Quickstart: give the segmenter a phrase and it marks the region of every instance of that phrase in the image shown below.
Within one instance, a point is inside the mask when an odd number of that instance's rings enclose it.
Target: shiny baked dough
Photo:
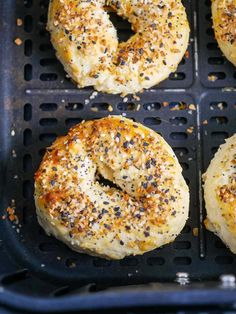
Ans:
[[[228,139],[219,149],[212,161],[204,176],[205,183],[204,188],[205,199],[207,214],[207,218],[205,222],[206,228],[218,235],[222,240],[230,249],[234,253],[236,253],[236,134]]]
[[[215,36],[218,42],[219,46],[226,57],[226,58],[236,66],[236,31],[235,33],[236,25],[236,0],[212,0],[212,11]]]
[[[155,85],[168,77],[171,72],[175,71],[187,48],[189,37],[189,26],[184,8],[180,0],[93,0],[89,1],[81,0],[52,0],[49,7],[48,22],[48,29],[51,34],[51,39],[57,55],[70,77],[77,83],[78,87],[93,86],[99,91],[116,94],[120,93],[124,94],[135,93]],[[110,7],[122,17],[128,19],[135,33],[127,42],[118,43],[117,33],[104,7],[105,5]]]
[[[52,146],[48,148],[38,171],[35,176],[35,198],[38,220],[47,233],[53,235],[76,251],[111,259],[121,259],[129,255],[142,254],[161,246],[174,240],[184,226],[188,216],[189,196],[188,188],[181,174],[182,170],[170,146],[155,132],[137,123],[119,116],[112,116],[103,119],[85,122],[73,127],[66,136],[58,138]],[[97,177],[98,173],[104,178],[114,182],[118,188],[106,186],[100,183]]]

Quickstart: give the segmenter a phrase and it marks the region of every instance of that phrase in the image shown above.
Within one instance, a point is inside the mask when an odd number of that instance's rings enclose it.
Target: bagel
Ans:
[[[204,192],[207,214],[207,218],[205,222],[206,228],[218,235],[221,239],[230,249],[234,253],[236,253],[236,134],[227,140],[226,143],[222,145],[211,162],[204,176]]]
[[[171,72],[175,71],[187,48],[189,37],[189,27],[184,7],[180,0],[93,0],[89,1],[83,0],[52,0],[49,5],[48,22],[48,29],[51,34],[51,40],[58,58],[71,78],[81,87],[92,86],[99,91],[116,94],[125,94],[134,93],[152,87],[168,77]],[[117,14],[130,22],[135,33],[127,42],[119,43],[116,31],[104,6],[112,8]]]
[[[110,259],[121,259],[129,255],[141,254],[159,247],[174,240],[184,226],[188,216],[189,198],[188,188],[181,174],[182,170],[173,151],[163,138],[153,131],[137,123],[119,116],[111,116],[101,119],[82,123],[70,129],[68,135],[57,139],[47,151],[35,176],[35,197],[36,209],[39,223],[46,231],[65,243],[71,248],[76,251]],[[104,178],[113,182],[118,187],[112,187],[99,183],[96,174],[100,174]]]
[[[236,66],[236,31],[235,33],[236,25],[236,0],[212,0],[212,12],[214,29],[216,38],[218,42],[220,48],[224,54],[227,59]]]

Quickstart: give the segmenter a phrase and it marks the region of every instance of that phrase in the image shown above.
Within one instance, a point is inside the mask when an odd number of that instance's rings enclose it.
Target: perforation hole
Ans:
[[[65,107],[66,110],[71,111],[78,111],[83,109],[84,107],[84,105],[80,103],[68,103]]]
[[[131,257],[127,257],[129,258],[125,258],[125,259],[120,261],[120,265],[126,267],[131,266],[135,266],[139,263],[138,262],[137,258]]]
[[[188,154],[188,149],[184,147],[174,147],[173,149],[176,154],[180,156],[182,156]]]
[[[50,143],[51,144],[54,140],[55,142],[55,140],[57,136],[55,133],[43,133],[42,135],[41,133],[39,137],[40,141],[48,143]]]
[[[206,32],[207,34],[208,35],[212,37],[214,36],[214,30],[211,28],[207,28]]]
[[[169,120],[172,125],[181,126],[185,124],[187,124],[187,119],[184,117],[172,117],[174,118],[170,118]]]
[[[215,262],[220,265],[225,265],[232,264],[233,262],[233,257],[229,256],[218,256],[215,258]]]
[[[218,147],[212,147],[211,150],[212,154],[214,154],[218,151]]]
[[[78,262],[78,260],[74,258],[70,258],[66,259],[65,263],[66,267],[71,268],[75,268],[77,266]]]
[[[192,261],[190,257],[177,257],[175,258],[174,258],[173,262],[175,265],[179,265],[180,267],[180,265],[185,266],[190,265]]]
[[[174,132],[170,134],[170,137],[174,140],[183,140],[187,139],[188,135],[186,133],[182,132]]]
[[[226,78],[226,74],[223,72],[210,72],[208,76],[209,78],[211,77],[215,77],[215,80],[214,79],[213,84],[214,82],[216,80],[224,80]]]
[[[213,42],[212,43],[208,43],[207,45],[207,49],[210,50],[218,50],[219,48],[217,43]]]
[[[32,55],[33,45],[31,40],[27,39],[26,41],[25,39],[24,48],[24,52],[25,56],[29,57],[30,56]]]
[[[181,162],[180,164],[183,170],[188,170],[189,169],[189,165],[186,163]]]
[[[56,103],[44,103],[40,105],[40,109],[43,111],[56,111],[58,106],[57,105]]]
[[[159,103],[146,103],[148,104],[144,104],[143,106],[145,110],[151,111],[155,111],[160,109],[161,108],[161,104]]]
[[[227,139],[225,138],[229,137],[229,134],[226,132],[213,132],[212,131],[211,136],[213,139],[222,140]]]
[[[38,152],[39,156],[42,157],[44,156],[46,152],[46,148],[41,148]]]
[[[117,109],[121,111],[131,111],[135,110],[136,107],[134,103],[120,103],[117,105]]]
[[[27,269],[23,269],[21,270],[20,270],[16,272],[5,276],[1,279],[1,283],[4,285],[8,285],[16,283],[27,278],[28,276],[28,271]]]
[[[43,66],[47,67],[48,66],[54,66],[60,64],[58,60],[54,58],[44,58],[46,59],[41,59],[40,61],[40,65]]]
[[[207,13],[205,17],[206,19],[206,20],[211,22],[212,18],[212,16],[209,12],[208,15]]]
[[[225,102],[211,102],[210,105],[210,109],[213,110],[223,110],[227,108],[227,103]]]
[[[161,119],[158,117],[149,117],[144,119],[144,124],[152,126],[159,125],[161,124]]]
[[[107,267],[111,265],[111,261],[103,259],[94,259],[93,261],[93,265],[96,267]]]
[[[171,73],[169,77],[170,80],[184,80],[186,77],[185,73],[181,72],[174,72],[176,73]]]
[[[24,30],[29,33],[32,31],[33,25],[33,20],[31,15],[26,15],[24,18]]]
[[[47,20],[47,15],[46,14],[42,14],[39,19],[40,21],[41,22],[45,24],[46,24]]]
[[[24,146],[28,146],[32,144],[32,133],[31,129],[25,129],[23,135],[23,142]]]
[[[47,9],[48,7],[48,5],[49,1],[47,0],[41,0],[39,5],[41,5],[39,6],[43,9]]]
[[[55,126],[57,123],[58,122],[56,118],[43,118],[42,120],[41,118],[39,122],[41,126]]]
[[[161,257],[151,257],[147,259],[147,264],[151,266],[161,266],[165,264],[165,259]]]
[[[27,82],[28,81],[32,80],[32,65],[30,64],[26,64],[24,67],[24,78]]]
[[[49,33],[44,27],[43,25],[43,27],[39,32],[40,37],[45,38],[49,38],[50,37]]]
[[[30,121],[32,118],[32,108],[31,104],[28,103],[24,105],[24,120],[26,121]]]
[[[94,111],[107,111],[109,107],[109,104],[105,103],[95,103],[91,106],[91,110]]]
[[[28,172],[32,171],[33,166],[32,165],[32,156],[30,154],[26,154],[25,156],[24,154],[23,161],[23,170],[24,172]]]
[[[33,187],[31,181],[27,180],[23,182],[23,196],[25,199],[29,199],[32,198],[33,192]]]
[[[211,123],[216,124],[221,124],[219,125],[223,124],[227,124],[228,123],[228,119],[227,117],[215,116],[216,117],[211,117],[210,120]]]
[[[65,123],[67,127],[71,127],[75,125],[80,123],[81,121],[82,123],[82,119],[80,118],[69,118],[65,120]]]
[[[55,73],[44,73],[40,75],[40,80],[43,81],[56,81],[58,77],[59,76]]]
[[[208,58],[208,63],[212,65],[220,65],[224,64],[225,59],[222,57],[212,57]]]
[[[191,242],[187,241],[176,241],[173,243],[173,247],[178,250],[187,250],[191,248]]]
[[[33,1],[34,0],[24,0],[24,5],[27,9],[28,8],[32,7]]]

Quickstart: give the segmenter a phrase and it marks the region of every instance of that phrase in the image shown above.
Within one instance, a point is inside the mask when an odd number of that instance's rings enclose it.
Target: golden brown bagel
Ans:
[[[206,208],[207,210],[207,218],[205,222],[207,229],[208,229],[218,235],[222,240],[230,249],[234,253],[236,253],[236,134],[227,140],[226,143],[222,145],[211,162],[204,176],[205,183],[204,187]]]
[[[57,139],[53,145],[49,148],[35,176],[35,198],[38,220],[47,233],[52,235],[64,242],[74,250],[111,259],[121,259],[129,255],[142,254],[161,246],[174,240],[184,226],[188,215],[189,197],[188,188],[181,174],[182,170],[170,146],[155,132],[139,124],[119,116],[113,116],[98,120],[85,122],[73,127],[66,136]],[[104,178],[114,182],[120,189],[101,185],[96,178],[96,173],[101,174]]]
[[[189,27],[184,7],[180,0],[93,0],[89,1],[81,0],[52,0],[49,7],[48,22],[48,29],[51,34],[51,40],[56,51],[57,56],[72,79],[77,83],[79,87],[92,86],[99,91],[116,94],[120,93],[125,94],[138,92],[146,88],[150,88],[168,77],[171,72],[175,71],[187,48],[189,36]],[[103,6],[111,7],[121,16],[130,22],[135,33],[128,41],[119,44],[116,30]]]
[[[212,12],[214,29],[216,38],[220,47],[226,58],[236,66],[236,0],[212,0]]]

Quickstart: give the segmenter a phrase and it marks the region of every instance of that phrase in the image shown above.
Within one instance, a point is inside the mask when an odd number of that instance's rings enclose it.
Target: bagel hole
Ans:
[[[117,190],[121,190],[121,188],[117,185],[111,181],[107,179],[106,179],[99,173],[96,174],[97,181],[100,185],[105,186],[109,186],[111,188],[116,188]]]
[[[106,7],[108,6],[104,7],[105,10],[108,14],[110,18],[110,19],[117,31],[117,34],[119,43],[124,42],[125,42],[131,37],[135,34],[133,30],[132,29],[131,23],[128,22],[128,20],[126,20],[121,17],[110,7]]]

